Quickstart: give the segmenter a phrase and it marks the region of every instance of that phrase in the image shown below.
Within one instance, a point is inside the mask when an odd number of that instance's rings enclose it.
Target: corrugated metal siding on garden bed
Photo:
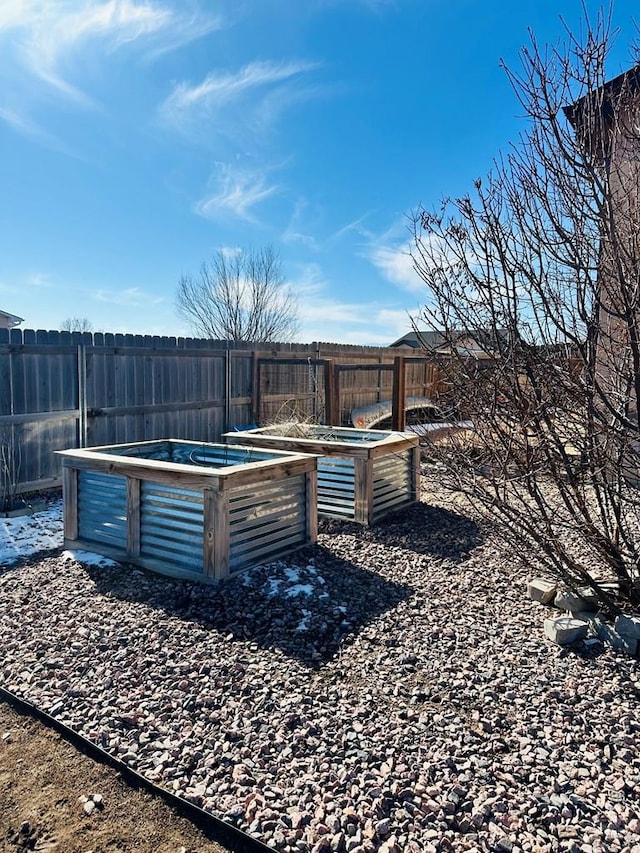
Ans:
[[[152,557],[161,562],[182,567],[192,571],[203,572],[203,500],[201,491],[181,489],[174,486],[165,486],[148,481],[142,481],[141,488],[140,514],[141,518],[140,534],[141,556]]]
[[[374,460],[373,465],[374,484],[373,489],[373,514],[374,520],[383,514],[412,500],[412,455],[410,450],[401,453],[382,456]]]
[[[321,515],[353,519],[355,510],[355,467],[353,459],[335,456],[325,456],[318,459],[318,511]]]
[[[268,561],[282,555],[292,548],[305,542],[307,537],[306,496],[306,477],[296,476],[261,486],[251,485],[230,490],[229,499],[230,567],[234,572],[249,564]]]
[[[80,539],[98,542],[123,549],[127,548],[127,511],[126,478],[122,476],[105,474],[89,471],[78,471],[78,530]]]

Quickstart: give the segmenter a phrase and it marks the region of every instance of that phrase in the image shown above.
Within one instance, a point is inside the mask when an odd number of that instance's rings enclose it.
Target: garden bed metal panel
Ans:
[[[127,532],[126,515],[127,494],[126,487],[126,478],[92,471],[81,471],[78,478],[78,521],[80,538],[92,540],[116,547],[126,547]]]
[[[261,562],[276,559],[303,545],[317,541],[317,456],[255,447],[167,440],[60,451],[63,469],[65,547],[86,549],[176,577],[217,580]]]
[[[419,437],[410,434],[379,430],[369,430],[294,423],[228,433],[222,436],[228,443],[305,453],[314,453],[319,455],[317,487],[319,516],[345,519],[367,525],[379,520],[389,513],[415,502],[419,495]]]

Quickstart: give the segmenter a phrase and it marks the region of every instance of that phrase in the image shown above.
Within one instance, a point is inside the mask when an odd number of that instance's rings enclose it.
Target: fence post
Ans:
[[[406,423],[405,418],[406,385],[405,362],[404,356],[395,356],[394,361],[393,384],[392,407],[392,429],[396,431],[404,431]]]
[[[225,410],[225,425],[224,432],[228,432],[230,428],[231,394],[231,356],[228,342],[225,352]],[[219,440],[217,436],[215,440]]]
[[[333,369],[334,378],[333,383],[333,418],[332,425],[338,426],[342,426],[341,413],[341,365],[337,364],[334,364]]]
[[[323,359],[324,377],[325,418],[326,425],[334,425],[334,420],[335,389],[334,386],[334,364],[333,359]]]
[[[78,396],[78,408],[79,412],[78,425],[78,441],[79,447],[84,448],[87,446],[87,379],[86,346],[84,343],[79,343],[77,349]]]
[[[252,417],[253,423],[260,425],[260,372],[259,353],[253,350],[252,355],[252,386],[251,390],[252,394],[252,401],[251,405],[252,409]]]

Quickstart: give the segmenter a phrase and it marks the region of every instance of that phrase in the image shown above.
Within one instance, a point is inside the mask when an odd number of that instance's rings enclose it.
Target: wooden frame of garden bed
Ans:
[[[88,550],[174,577],[211,581],[219,580],[250,566],[282,557],[294,549],[317,541],[317,460],[314,456],[282,451],[168,439],[57,452],[62,462],[64,513],[64,547]]]
[[[377,430],[361,430],[345,427],[298,424],[291,425],[291,432],[310,432],[309,436],[284,434],[289,425],[278,424],[274,426],[223,434],[223,439],[233,444],[252,445],[257,447],[318,454],[318,514],[322,517],[344,518],[368,526],[388,514],[417,501],[420,493],[420,458],[419,437],[411,434]]]

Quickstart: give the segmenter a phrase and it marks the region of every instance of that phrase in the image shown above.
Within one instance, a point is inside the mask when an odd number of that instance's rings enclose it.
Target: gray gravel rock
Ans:
[[[49,555],[6,569],[0,576],[1,682],[178,795],[204,807],[283,851],[480,851],[632,850],[640,845],[639,662],[601,644],[562,649],[544,639],[540,606],[526,597],[527,574],[495,533],[472,519],[425,476],[425,502],[369,529],[335,521],[322,523],[318,545],[213,588],[154,576],[123,566],[97,568]]]

